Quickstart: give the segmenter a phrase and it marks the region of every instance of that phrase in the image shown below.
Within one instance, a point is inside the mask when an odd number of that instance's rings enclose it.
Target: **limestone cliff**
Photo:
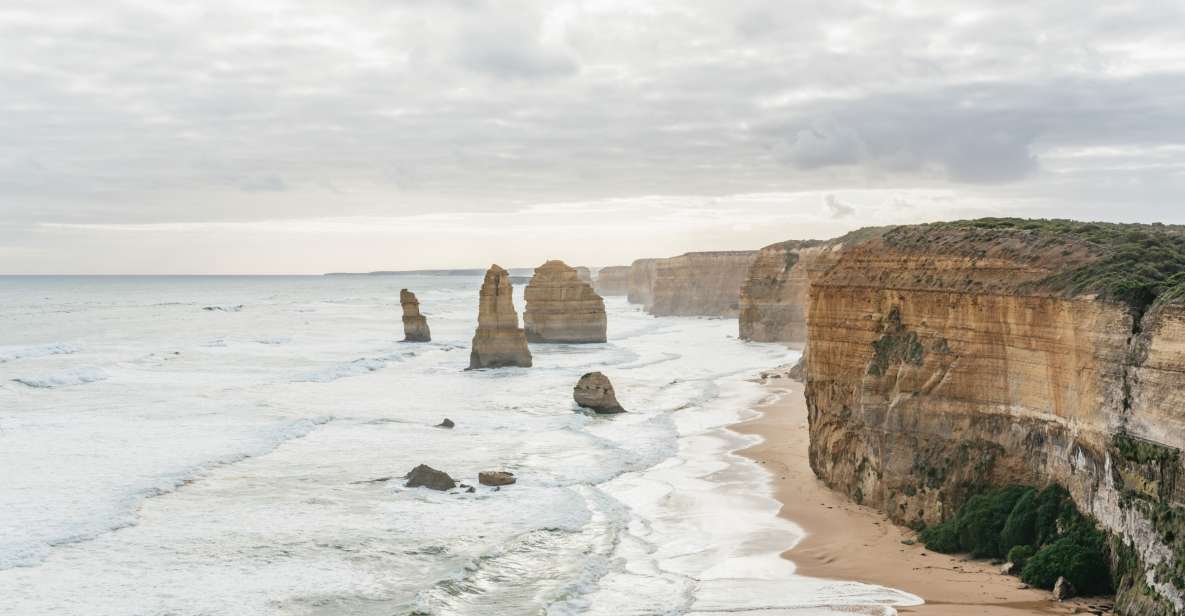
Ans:
[[[595,293],[590,285],[579,277],[579,271],[558,260],[550,260],[537,268],[524,293],[525,302],[524,321],[527,340],[531,342],[570,343],[606,342],[606,316],[603,299]]]
[[[751,265],[757,257],[758,251],[720,251],[716,252],[695,252],[656,261],[655,265],[652,300],[648,311],[657,316],[736,316],[739,312],[740,290]]]
[[[576,271],[578,279],[586,283],[592,284],[592,276],[591,271],[588,267],[584,266],[577,266],[573,268]]]
[[[811,287],[807,317],[806,388],[811,438],[810,463],[822,480],[901,523],[923,526],[947,518],[968,494],[986,485],[1059,483],[1114,536],[1121,613],[1165,615],[1185,611],[1185,483],[1180,453],[1185,441],[1185,309],[1178,298],[1185,269],[1185,237],[1180,228],[1081,224],[1064,221],[983,220],[896,228],[875,239],[844,249],[829,269],[817,275]]]
[[[427,342],[431,340],[430,330],[425,317],[420,313],[418,300],[415,295],[407,289],[402,289],[400,293],[400,301],[402,309],[402,319],[405,335],[404,342]]]
[[[638,259],[631,264],[628,281],[627,301],[632,304],[641,304],[644,309],[648,310],[653,301],[653,294],[655,271],[657,259]]]
[[[828,241],[806,240],[792,240],[771,245],[762,249],[753,263],[742,286],[740,297],[739,332],[741,339],[758,342],[784,342],[794,346],[805,345],[807,333],[806,320],[811,282],[831,267],[838,259],[843,247],[877,237],[887,228],[868,228]]]
[[[513,302],[513,291],[507,271],[497,265],[492,265],[485,275],[479,298],[478,326],[473,339],[470,358],[470,369],[506,367],[510,366],[531,367],[532,360],[524,330],[518,327],[518,317]]]
[[[596,292],[602,296],[617,296],[628,295],[629,291],[629,279],[631,267],[627,266],[608,266],[600,269],[597,274],[594,286]]]

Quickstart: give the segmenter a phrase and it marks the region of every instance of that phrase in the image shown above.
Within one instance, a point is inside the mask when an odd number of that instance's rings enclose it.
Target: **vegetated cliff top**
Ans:
[[[821,246],[852,245],[881,237],[887,232],[895,228],[891,226],[884,226],[880,227],[864,227],[835,238],[825,240],[811,239],[796,240],[796,239],[779,242],[763,247],[763,250],[779,247],[789,250],[794,250],[810,248]]]
[[[1105,300],[1126,303],[1139,314],[1155,302],[1185,302],[1185,225],[1100,223],[1057,219],[985,218],[895,227],[884,234],[884,243],[897,249],[933,252],[980,258],[1001,258],[1032,265],[1048,271],[1049,275],[1033,284],[1032,290],[1048,291],[1071,296],[1094,294]]]

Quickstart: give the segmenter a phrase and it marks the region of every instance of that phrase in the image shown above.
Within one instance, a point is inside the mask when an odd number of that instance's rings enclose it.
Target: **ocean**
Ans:
[[[610,342],[590,345],[531,345],[535,367],[466,372],[481,280],[478,276],[321,276],[317,277],[0,277],[0,613],[18,615],[363,615],[894,614],[894,606],[917,604],[917,597],[884,587],[798,576],[780,553],[802,537],[802,529],[777,516],[767,474],[760,466],[736,454],[755,439],[727,430],[767,394],[753,377],[796,356],[782,346],[739,342],[735,319],[653,318],[618,297],[606,298]],[[597,417],[575,408],[571,389],[581,374],[597,369],[609,375],[628,414]],[[403,344],[398,291],[415,290],[434,334],[431,344]],[[404,488],[400,477],[423,462],[477,489],[446,493]],[[481,470],[512,470],[518,484],[498,489],[476,485]],[[452,431],[433,427],[446,417],[457,423]],[[516,306],[522,316],[521,285],[516,285]]]

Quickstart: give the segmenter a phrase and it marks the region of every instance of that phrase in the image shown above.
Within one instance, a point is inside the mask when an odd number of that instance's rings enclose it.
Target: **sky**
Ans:
[[[551,257],[595,267],[697,250],[750,249],[791,238],[827,238],[857,227],[985,216],[1060,217],[1095,220],[1185,223],[1185,7],[1180,1],[870,2],[770,0],[670,1],[362,0],[156,2],[7,0],[0,7],[0,273],[308,273],[394,269],[536,265]]]

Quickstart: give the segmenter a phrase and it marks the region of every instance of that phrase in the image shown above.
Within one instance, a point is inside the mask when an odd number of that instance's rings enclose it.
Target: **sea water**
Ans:
[[[794,359],[784,347],[737,341],[735,319],[653,318],[618,297],[607,298],[608,344],[531,346],[535,367],[466,372],[481,280],[472,276],[327,276],[323,277],[0,277],[0,614],[158,615],[665,614],[893,614],[895,606],[918,604],[913,595],[877,586],[802,577],[778,554],[802,538],[802,529],[779,517],[765,470],[734,453],[755,441],[728,430],[765,394],[752,379],[760,370]],[[597,369],[609,375],[628,414],[597,417],[574,406],[571,389],[581,374]],[[402,343],[398,289],[415,290],[432,329],[432,343]],[[472,492],[405,488],[400,477],[423,462],[477,488]],[[519,481],[501,489],[476,485],[481,470],[509,470]],[[446,417],[457,423],[453,430],[433,427]]]

